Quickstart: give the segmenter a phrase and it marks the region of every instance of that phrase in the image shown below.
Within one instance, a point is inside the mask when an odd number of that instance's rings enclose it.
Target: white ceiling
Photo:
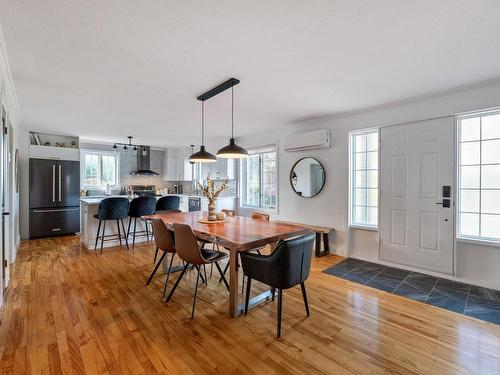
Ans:
[[[359,110],[446,91],[500,77],[500,1],[442,0],[291,1],[221,0],[217,1],[47,0],[0,0],[0,18],[25,126],[34,129],[75,134],[87,139],[106,141],[123,140],[128,135],[136,136],[138,142],[159,146],[199,143],[200,105],[195,96],[232,76],[242,80],[235,90],[236,135],[256,133],[293,123],[302,119]],[[228,135],[230,128],[229,91],[206,103],[207,134],[212,137]]]

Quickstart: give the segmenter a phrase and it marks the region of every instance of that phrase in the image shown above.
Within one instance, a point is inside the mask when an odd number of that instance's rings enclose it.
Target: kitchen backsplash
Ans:
[[[194,184],[190,182],[166,182],[164,186],[169,189],[174,189],[174,185],[181,185],[182,187],[183,194],[197,194],[195,193],[202,194],[198,191],[194,188]],[[228,187],[221,193],[221,197],[237,197],[237,180],[228,180]],[[222,180],[218,180],[214,182],[216,188],[220,186],[223,182]]]

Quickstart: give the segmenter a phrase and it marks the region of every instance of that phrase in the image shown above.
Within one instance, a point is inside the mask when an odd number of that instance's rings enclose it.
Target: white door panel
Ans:
[[[387,261],[452,274],[453,270],[454,224],[454,198],[450,197],[451,208],[442,207],[442,186],[450,186],[454,192],[454,118],[445,118],[409,124],[381,128],[381,159],[380,174],[381,178],[380,207],[380,258]]]

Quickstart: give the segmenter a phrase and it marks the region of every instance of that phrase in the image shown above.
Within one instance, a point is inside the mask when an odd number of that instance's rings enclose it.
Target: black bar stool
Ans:
[[[180,197],[178,196],[164,196],[159,199],[156,204],[156,211],[177,210],[179,210],[180,206]]]
[[[146,236],[149,242],[149,232],[148,227],[149,223],[145,220],[145,231],[136,231],[137,218],[146,215],[153,214],[155,210],[156,202],[156,198],[151,196],[140,196],[142,197],[135,198],[131,201],[128,212],[129,220],[127,234],[127,239],[130,234],[131,224],[133,219],[134,222],[133,233],[132,232],[133,240],[133,248],[135,247],[135,243],[136,235]]]
[[[128,242],[127,237],[125,234],[125,228],[122,220],[128,217],[128,212],[129,202],[127,198],[122,198],[114,197],[112,198],[105,198],[99,203],[98,212],[94,217],[99,220],[98,229],[95,244],[95,251],[97,247],[98,240],[101,239],[101,246],[100,251],[102,255],[104,241],[114,240],[118,239],[121,247],[122,243],[122,238],[124,238],[128,249]],[[118,234],[109,235],[105,235],[106,220],[116,220]],[[102,234],[100,236],[101,223],[103,227]],[[120,222],[123,232],[122,234],[120,227]]]

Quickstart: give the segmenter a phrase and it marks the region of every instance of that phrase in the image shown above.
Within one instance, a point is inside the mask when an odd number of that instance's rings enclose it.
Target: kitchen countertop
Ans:
[[[90,204],[99,204],[103,199],[108,198],[115,197],[132,199],[132,198],[127,195],[116,195],[102,196],[98,195],[100,196],[90,196],[80,197],[80,201],[83,203]],[[195,198],[208,199],[205,197],[197,195],[179,194],[167,194],[164,196],[169,196],[173,195],[178,196],[189,198]],[[216,199],[235,199],[238,197],[219,197]],[[161,198],[158,196],[156,196],[156,198]]]

